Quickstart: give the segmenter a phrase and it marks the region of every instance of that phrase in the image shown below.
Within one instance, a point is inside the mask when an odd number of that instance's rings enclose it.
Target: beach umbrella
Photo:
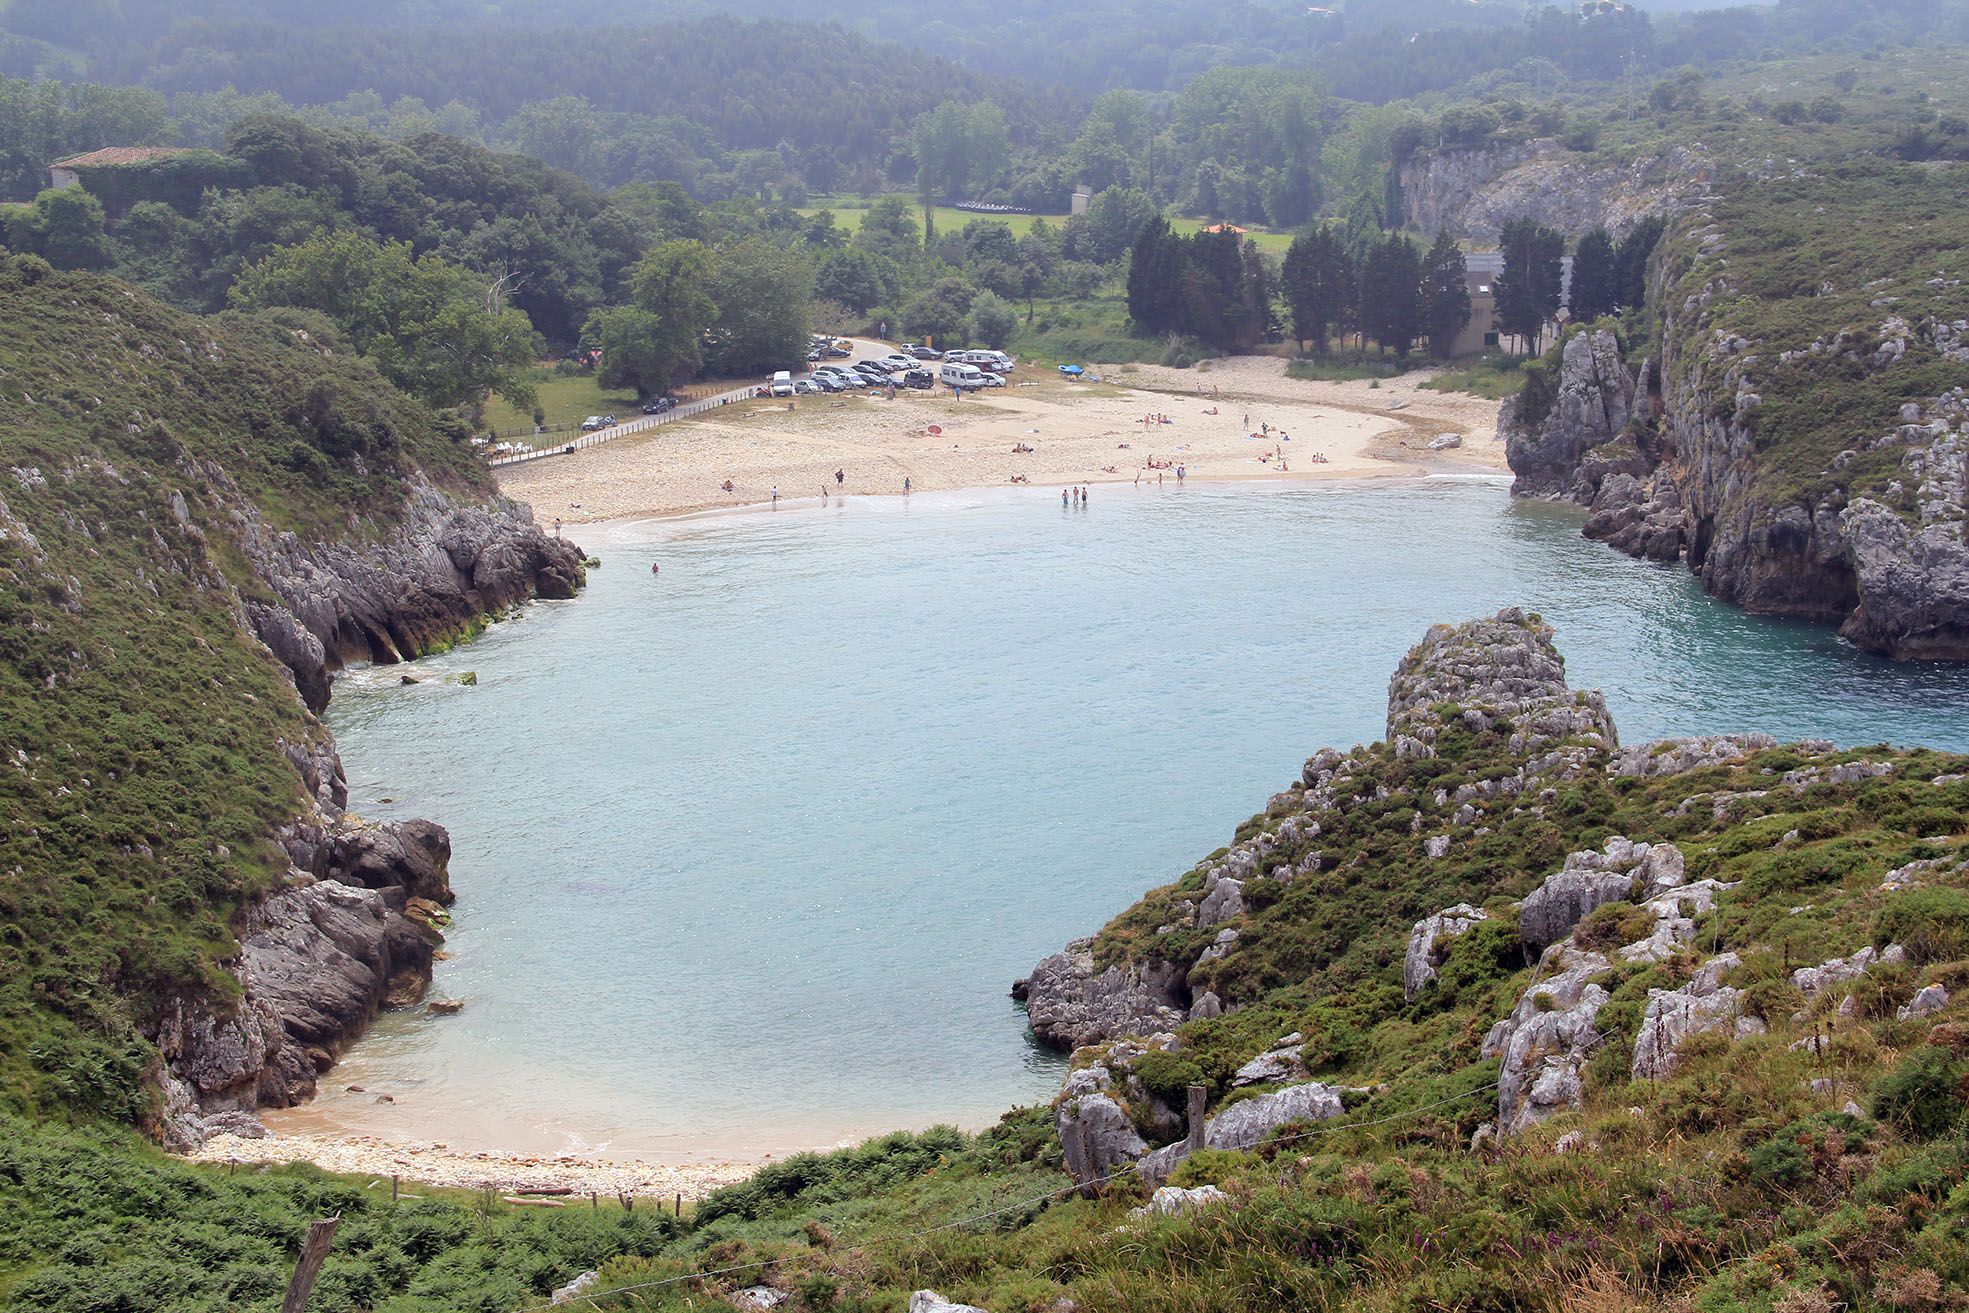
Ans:
[[[1072,378],[1077,378],[1083,375],[1084,371],[1083,367],[1077,364],[1069,364],[1059,366],[1059,372],[1063,375]]]

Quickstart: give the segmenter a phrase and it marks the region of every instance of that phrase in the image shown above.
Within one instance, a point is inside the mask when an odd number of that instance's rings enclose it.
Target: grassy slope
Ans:
[[[153,1056],[136,1034],[148,1009],[165,1008],[175,991],[231,988],[216,964],[232,951],[227,925],[243,900],[277,871],[267,834],[299,809],[299,780],[277,745],[315,735],[285,672],[239,628],[229,588],[261,589],[230,545],[227,502],[243,496],[284,527],[349,536],[378,532],[399,502],[402,477],[414,464],[459,487],[484,477],[461,445],[418,404],[387,387],[351,354],[324,355],[271,321],[208,322],[170,310],[108,278],[46,274],[38,262],[0,261],[0,496],[12,514],[0,530],[0,872],[0,934],[9,968],[0,974],[0,1108],[136,1121],[145,1109],[138,1078]],[[173,493],[184,496],[187,523],[173,515]]]

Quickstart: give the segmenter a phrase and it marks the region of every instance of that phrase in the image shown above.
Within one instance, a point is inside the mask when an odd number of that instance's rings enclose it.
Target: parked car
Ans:
[[[819,348],[815,348],[807,353],[805,359],[810,363],[816,363],[824,359],[825,355],[823,350]]]
[[[592,415],[585,418],[581,423],[580,428],[584,431],[596,431],[606,426],[606,422],[603,416],[597,415]]]
[[[928,346],[912,345],[902,349],[908,354],[920,361],[941,361],[944,357],[944,353]]]
[[[792,384],[795,395],[817,395],[825,391],[817,383],[809,379],[801,379]]]
[[[1003,375],[989,370],[981,370],[982,386],[989,388],[994,387],[1006,387],[1006,381]]]
[[[916,358],[899,353],[892,353],[879,359],[877,363],[887,366],[891,371],[898,369],[910,369],[916,366]]]
[[[674,396],[665,395],[653,399],[644,403],[641,408],[642,412],[647,415],[653,415],[665,413],[676,408],[679,403]]]
[[[789,370],[779,370],[772,375],[769,386],[770,394],[775,397],[790,396],[794,394],[793,382]]]
[[[908,371],[902,376],[901,381],[902,385],[913,389],[924,390],[932,389],[935,385],[936,377],[930,370],[919,368]]]

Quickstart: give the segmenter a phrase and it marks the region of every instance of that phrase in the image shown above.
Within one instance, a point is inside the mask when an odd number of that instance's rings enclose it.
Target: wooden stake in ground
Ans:
[[[311,1224],[302,1247],[300,1259],[280,1307],[281,1313],[304,1313],[313,1286],[326,1259],[339,1218],[338,1214]]]

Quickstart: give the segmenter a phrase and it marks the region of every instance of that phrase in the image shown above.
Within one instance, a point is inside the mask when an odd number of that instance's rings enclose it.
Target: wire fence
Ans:
[[[757,385],[749,385],[682,404],[666,412],[643,416],[599,430],[580,433],[563,442],[558,441],[523,452],[513,452],[489,458],[488,464],[497,467],[568,454],[622,437],[649,431],[665,423],[698,415],[710,410],[754,397],[758,391]],[[543,435],[556,430],[542,429]]]

